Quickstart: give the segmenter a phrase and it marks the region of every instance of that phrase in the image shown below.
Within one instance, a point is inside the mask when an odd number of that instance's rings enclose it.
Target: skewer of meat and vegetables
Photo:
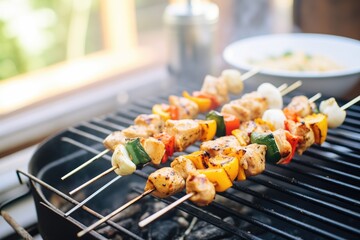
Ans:
[[[169,98],[169,104],[155,104],[152,109],[153,115],[147,115],[144,114],[139,116],[134,120],[134,124],[122,131],[116,131],[109,135],[103,142],[106,149],[87,161],[63,176],[61,179],[63,180],[69,177],[99,158],[111,151],[114,151],[114,146],[120,143],[124,143],[126,138],[143,137],[150,137],[157,133],[159,133],[164,125],[164,121],[168,120],[191,119],[195,118],[199,112],[205,112],[218,107],[229,100],[229,93],[240,94],[243,90],[243,82],[249,79],[260,71],[260,68],[255,68],[250,71],[242,75],[239,71],[232,69],[228,69],[223,71],[220,77],[206,76],[202,87],[200,91],[193,92],[192,95],[185,91],[184,92],[182,97],[171,95]],[[288,86],[285,84],[279,87],[279,92]]]
[[[79,233],[79,237],[85,234],[117,214],[133,203],[147,195],[151,194],[159,198],[164,198],[173,195],[186,189],[187,194],[165,208],[140,222],[139,226],[143,227],[162,215],[174,207],[189,199],[199,206],[205,206],[211,203],[215,197],[216,192],[223,192],[232,186],[234,181],[244,181],[248,177],[260,174],[264,171],[266,162],[285,164],[289,163],[295,152],[301,154],[314,143],[321,144],[326,136],[328,122],[326,122],[327,116],[322,113],[309,112],[313,107],[313,102],[303,96],[293,98],[290,104],[285,108],[292,119],[285,119],[285,129],[280,128],[275,129],[273,124],[263,120],[259,120],[243,122],[239,128],[232,131],[233,135],[219,137],[214,140],[203,142],[200,146],[200,150],[186,155],[181,155],[173,160],[170,167],[164,167],[150,174],[143,193],[131,201],[117,209],[106,217],[93,224]],[[360,100],[359,96],[343,106],[343,110],[339,107],[342,116],[346,108]],[[332,99],[321,102],[323,111],[325,106],[333,107]],[[293,116],[298,115],[295,121]],[[319,134],[314,133],[315,129]]]
[[[241,98],[224,105],[220,115],[217,111],[212,111],[207,114],[206,120],[199,120],[187,119],[175,120],[169,119],[164,122],[160,115],[155,114],[147,115],[142,114],[137,117],[134,122],[135,124],[123,130],[112,133],[104,140],[104,145],[113,151],[112,159],[113,167],[109,169],[83,184],[69,193],[73,194],[113,171],[122,176],[132,174],[137,168],[141,168],[144,165],[150,163],[157,165],[161,163],[165,163],[170,155],[171,157],[174,152],[182,152],[189,146],[198,141],[206,141],[212,139],[214,135],[219,136],[230,135],[232,130],[237,128],[241,122],[250,119],[260,118],[262,114],[269,106],[268,102],[276,102],[277,107],[282,106],[282,93],[269,83],[269,87],[263,85],[259,86],[258,91],[246,94]],[[265,91],[276,93],[269,97],[265,98],[260,92]],[[302,84],[299,81],[288,87],[294,89]],[[236,111],[240,113],[238,116],[234,115]],[[231,113],[225,109],[231,109]],[[149,154],[142,154],[144,152]],[[143,151],[138,150],[143,149]]]

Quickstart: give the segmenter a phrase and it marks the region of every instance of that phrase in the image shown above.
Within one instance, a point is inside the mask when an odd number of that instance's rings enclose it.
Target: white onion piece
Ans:
[[[117,169],[115,171],[116,174],[123,176],[132,174],[136,169],[136,165],[132,162],[128,153],[125,147],[121,144],[119,144],[115,149],[113,154],[112,157],[112,166],[117,167]]]
[[[336,128],[341,125],[344,121],[346,117],[346,111],[341,109],[338,105],[335,99],[336,98],[330,98],[321,102],[319,108],[320,112],[326,115],[327,115],[327,117],[328,127],[332,128]]]
[[[284,122],[286,119],[286,118],[282,110],[280,109],[269,109],[265,111],[262,117],[263,120],[268,122],[272,124],[275,128],[276,129],[284,129],[285,127]]]
[[[282,109],[283,107],[283,99],[280,91],[273,85],[269,83],[263,83],[258,87],[257,92],[266,98],[268,103],[269,109]]]
[[[235,69],[225,69],[227,70],[223,70],[221,76],[224,80],[226,84],[229,91],[234,94],[238,94],[242,92],[244,87],[240,71],[239,71]]]

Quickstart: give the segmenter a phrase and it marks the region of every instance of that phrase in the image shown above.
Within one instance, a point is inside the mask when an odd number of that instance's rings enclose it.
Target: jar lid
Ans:
[[[170,24],[185,24],[183,25],[192,24],[210,24],[214,23],[218,21],[219,13],[219,9],[217,5],[213,3],[206,2],[200,1],[194,1],[190,4],[185,3],[187,2],[175,3],[171,4],[166,7],[163,18],[165,23]]]

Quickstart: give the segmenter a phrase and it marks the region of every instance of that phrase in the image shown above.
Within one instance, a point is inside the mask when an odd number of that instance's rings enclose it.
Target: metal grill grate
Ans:
[[[360,179],[359,175],[360,131],[360,106],[356,105],[348,109],[345,123],[337,129],[329,130],[327,141],[321,146],[313,146],[301,156],[296,155],[290,165],[281,165],[267,164],[265,172],[260,175],[250,178],[243,182],[236,182],[232,188],[219,195],[236,205],[246,206],[246,213],[234,211],[231,207],[216,201],[206,208],[200,208],[188,202],[181,204],[178,208],[198,218],[206,221],[241,238],[248,239],[266,239],[270,238],[279,239],[349,239],[360,238]],[[84,161],[76,159],[81,155],[83,159],[87,159],[103,150],[102,141],[111,131],[120,130],[128,126],[138,114],[151,112],[152,104],[166,102],[169,94],[180,94],[179,90],[164,92],[159,96],[150,96],[143,99],[134,101],[129,105],[111,114],[84,122],[75,127],[70,127],[64,135],[59,139],[58,144],[63,145],[72,145],[66,153],[68,161]],[[253,230],[232,225],[222,220],[224,216],[231,216],[242,221],[247,226],[251,225]],[[106,221],[110,226],[128,236],[139,239],[137,235],[111,221]],[[76,200],[63,194],[64,190],[59,192],[44,183],[40,183],[52,191],[64,197],[72,204],[78,204]],[[139,176],[145,181],[149,174],[138,170],[134,173]],[[167,203],[175,201],[177,197],[173,196],[160,201]],[[110,167],[110,153],[98,161],[107,161]],[[194,151],[200,146],[196,144],[187,149],[187,153]],[[290,97],[300,93],[296,92],[284,98],[285,103],[289,103]],[[195,86],[187,86],[187,90],[195,90]],[[94,176],[90,174],[84,182]],[[63,159],[65,155],[55,157]],[[99,213],[92,213],[98,218]],[[139,193],[143,190],[137,189]],[[84,225],[88,223],[79,223]]]

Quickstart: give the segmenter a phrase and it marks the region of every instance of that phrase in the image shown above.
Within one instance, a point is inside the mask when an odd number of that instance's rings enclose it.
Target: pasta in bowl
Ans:
[[[251,84],[258,85],[264,82],[270,82],[274,84],[291,83],[298,80],[302,80],[303,84],[300,90],[310,93],[320,92],[326,95],[337,97],[342,97],[359,81],[360,75],[360,41],[338,36],[321,34],[308,34],[297,33],[293,34],[276,34],[259,36],[241,40],[231,44],[224,50],[223,55],[226,62],[235,67],[245,72],[257,67],[261,68],[260,74],[250,80]]]

